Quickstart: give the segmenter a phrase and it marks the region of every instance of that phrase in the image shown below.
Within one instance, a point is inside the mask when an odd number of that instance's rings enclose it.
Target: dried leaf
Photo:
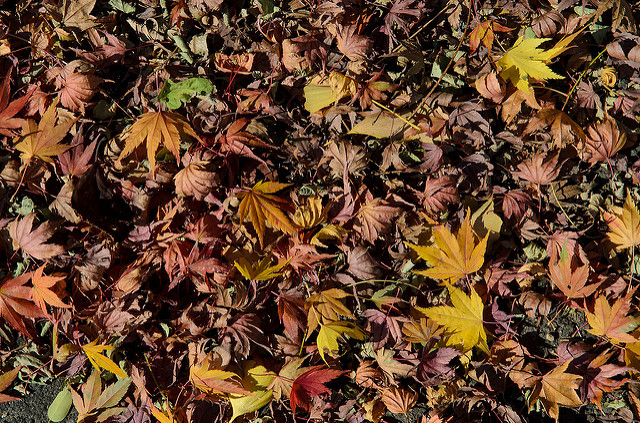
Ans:
[[[614,206],[610,207],[611,212],[602,211],[603,217],[609,228],[607,235],[611,243],[615,245],[616,250],[620,251],[629,248],[633,248],[640,244],[640,213],[636,205],[633,201],[629,193],[628,193],[624,204],[622,208]]]
[[[114,361],[102,354],[105,351],[110,351],[116,348],[113,346],[102,344],[97,344],[98,339],[96,339],[88,344],[81,346],[82,350],[85,354],[95,369],[100,373],[102,368],[122,378],[127,378],[127,375]]]
[[[388,410],[392,413],[407,414],[414,406],[418,398],[418,394],[396,387],[386,387],[382,389],[382,402],[386,405]]]
[[[33,230],[33,225],[35,217],[35,213],[31,213],[20,220],[14,220],[9,226],[9,233],[12,239],[13,246],[16,251],[21,250],[26,254],[36,259],[43,260],[47,260],[60,254],[65,251],[62,246],[54,244],[47,244],[46,242],[51,236],[54,230],[52,222],[46,222]]]
[[[629,333],[640,325],[640,321],[637,317],[626,316],[630,309],[630,296],[619,298],[611,305],[605,295],[601,295],[596,298],[593,308],[593,312],[587,310],[586,314],[588,323],[592,327],[587,331],[594,335],[599,336],[605,336],[613,341],[622,342],[633,343],[639,340]]]
[[[251,189],[245,189],[236,195],[243,200],[239,204],[238,212],[240,221],[243,222],[248,216],[258,236],[261,246],[264,246],[264,237],[265,227],[267,224],[274,228],[288,234],[294,233],[296,230],[284,211],[291,208],[291,203],[287,200],[273,194],[290,186],[290,184],[286,184],[274,182],[266,182],[260,181],[254,185]]]

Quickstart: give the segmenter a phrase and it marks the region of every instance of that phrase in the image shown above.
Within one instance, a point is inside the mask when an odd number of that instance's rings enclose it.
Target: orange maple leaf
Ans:
[[[10,103],[9,102],[11,96],[9,83],[12,69],[10,69],[0,84],[0,134],[8,136],[16,135],[13,130],[20,128],[24,121],[23,119],[15,117],[15,116],[26,104],[30,98],[35,88],[22,97],[16,99]]]
[[[634,317],[626,316],[630,309],[630,294],[625,297],[618,299],[611,305],[605,295],[599,296],[594,302],[593,312],[588,311],[586,312],[588,324],[592,327],[587,331],[594,335],[599,336],[605,336],[614,341],[629,343],[638,342],[638,339],[629,333],[640,325],[640,321]]]
[[[291,208],[291,205],[289,201],[279,197],[273,194],[291,185],[289,184],[274,182],[261,182],[256,183],[251,189],[245,189],[236,195],[243,200],[239,204],[238,212],[242,223],[248,216],[258,236],[261,246],[264,246],[264,235],[266,223],[275,229],[280,230],[288,234],[293,233],[297,231],[283,210]]]
[[[180,161],[180,140],[182,136],[188,135],[196,139],[201,140],[191,126],[177,113],[159,111],[157,112],[148,112],[140,116],[136,122],[125,132],[126,140],[124,149],[122,150],[118,159],[119,161],[129,155],[139,146],[144,142],[146,143],[148,158],[152,175],[154,175],[156,161],[155,156],[159,146],[162,144]]]
[[[53,307],[70,308],[70,306],[63,303],[59,296],[51,289],[53,287],[59,282],[65,281],[64,277],[47,276],[43,275],[44,265],[34,271],[31,280],[33,287],[31,288],[30,297],[40,308],[47,316],[48,314],[46,306],[48,304]]]
[[[470,221],[470,213],[468,212],[462,225],[455,236],[445,226],[440,226],[434,231],[435,245],[426,246],[406,244],[414,249],[419,256],[432,266],[428,269],[414,272],[421,275],[451,283],[479,270],[482,266],[487,245],[488,235],[477,242]]]
[[[529,409],[531,410],[539,399],[549,416],[557,420],[559,413],[559,405],[574,407],[582,405],[582,401],[575,391],[583,377],[577,375],[566,373],[570,360],[542,376],[532,376],[525,382],[534,388],[529,398]]]
[[[587,297],[593,293],[600,284],[593,284],[587,285],[589,274],[589,266],[585,264],[580,266],[577,258],[575,254],[575,250],[571,249],[570,255],[564,247],[563,249],[560,258],[550,263],[549,270],[549,276],[554,285],[569,299],[575,299]]]
[[[609,227],[609,231],[607,235],[610,241],[615,245],[615,249],[619,251],[625,249],[634,247],[640,244],[640,212],[628,193],[623,208],[613,206],[610,207],[611,213],[605,211],[601,214]]]
[[[56,104],[57,106],[57,99],[49,107],[42,116],[40,123],[36,124],[35,120],[29,119],[25,120],[22,128],[21,141],[16,145],[16,149],[22,153],[21,158],[23,163],[29,163],[33,158],[38,158],[46,162],[52,162],[52,157],[59,155],[69,149],[69,145],[59,144],[78,119],[69,120],[56,125],[57,115]]]

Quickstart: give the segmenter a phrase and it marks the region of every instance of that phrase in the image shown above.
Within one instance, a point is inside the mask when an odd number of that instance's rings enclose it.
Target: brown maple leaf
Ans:
[[[147,151],[147,157],[149,161],[152,175],[155,175],[155,167],[156,161],[155,157],[158,147],[162,144],[180,161],[180,155],[179,151],[181,138],[187,135],[199,140],[200,139],[191,126],[177,113],[171,112],[157,111],[159,112],[148,112],[140,116],[137,120],[125,133],[126,143],[118,158],[119,162],[130,154],[143,143],[146,143]]]
[[[58,93],[61,105],[75,112],[85,113],[85,104],[90,101],[97,91],[98,85],[102,82],[101,78],[94,76],[92,71],[86,72],[81,72],[77,70],[85,64],[80,60],[75,60],[62,67],[52,67],[48,72],[48,78],[54,81],[55,86],[59,91]]]
[[[607,115],[603,121],[589,126],[587,130],[587,137],[584,146],[584,156],[592,166],[599,161],[605,161],[612,157],[625,146],[627,139],[626,131],[621,130],[615,119]]]
[[[174,180],[177,194],[183,196],[193,196],[196,200],[201,200],[209,194],[213,187],[216,176],[214,172],[210,169],[210,161],[206,160],[202,160],[203,153],[197,152],[193,154],[189,153],[183,157],[182,162],[185,167],[175,175]]]
[[[61,24],[68,27],[73,27],[83,31],[96,26],[100,24],[99,23],[96,18],[90,15],[96,3],[96,0],[62,0],[62,4],[58,7],[57,11],[62,14]]]
[[[12,67],[6,74],[0,85],[0,134],[8,136],[16,135],[14,131],[23,125],[24,120],[15,116],[28,102],[35,88],[33,88],[25,95],[16,99],[9,103],[11,97],[10,88],[10,78],[12,71]]]
[[[265,227],[267,224],[275,229],[290,234],[296,232],[295,228],[285,213],[292,205],[289,201],[275,195],[275,193],[284,189],[291,185],[275,182],[266,182],[260,181],[251,188],[240,191],[236,196],[242,199],[239,205],[238,212],[241,223],[248,217],[252,224],[258,236],[261,247],[264,246],[264,237]]]
[[[447,175],[433,179],[429,176],[425,182],[425,187],[423,193],[422,203],[425,208],[427,213],[431,216],[436,216],[440,213],[446,211],[449,204],[456,204],[459,202],[459,198],[456,181],[454,177]]]
[[[357,227],[363,239],[368,242],[374,243],[380,234],[388,230],[394,218],[398,215],[401,210],[400,208],[392,206],[386,201],[380,198],[376,198],[367,202],[367,204],[359,210],[356,216],[358,223]],[[371,197],[371,194],[367,192],[366,197]]]
[[[386,405],[388,410],[392,413],[407,414],[414,406],[418,398],[417,394],[401,388],[393,387],[386,387],[382,389],[382,402]]]
[[[24,121],[21,136],[22,140],[16,145],[16,149],[22,153],[21,158],[23,163],[28,163],[36,157],[46,162],[52,162],[52,157],[59,155],[69,149],[69,145],[59,144],[78,119],[68,120],[56,126],[57,114],[56,106],[58,101],[54,101],[45,112],[42,116],[40,123],[36,125],[35,121],[28,119]]]
[[[528,182],[538,185],[546,185],[551,183],[557,179],[561,169],[561,164],[558,163],[558,158],[557,154],[552,154],[547,156],[542,153],[536,153],[533,157],[518,164],[518,171],[513,173],[516,176]]]
[[[291,295],[278,295],[278,312],[280,319],[283,324],[288,335],[294,341],[300,338],[300,336],[307,324],[307,316],[304,307],[305,300],[298,291],[294,289],[291,291]]]
[[[565,372],[570,362],[566,361],[563,365],[559,366],[542,376],[532,377],[533,389],[529,399],[529,409],[531,410],[537,400],[540,400],[545,409],[551,417],[557,420],[559,412],[559,405],[574,407],[582,405],[582,402],[575,391],[583,377]]]
[[[544,108],[539,111],[534,119],[529,123],[524,132],[529,133],[545,127],[551,127],[551,134],[553,138],[553,146],[559,148],[563,148],[568,141],[577,141],[583,144],[586,140],[586,136],[580,125],[570,118],[567,114],[560,110]]]
[[[16,251],[21,250],[27,255],[40,260],[47,260],[65,251],[62,246],[54,244],[47,244],[46,242],[51,236],[55,228],[51,222],[45,222],[37,228],[33,230],[33,225],[36,214],[32,213],[23,218],[14,220],[9,226],[9,233],[12,239],[13,246]]]
[[[516,189],[507,191],[500,187],[494,186],[494,193],[503,193],[502,199],[499,197],[503,214],[508,220],[513,218],[516,222],[520,222],[526,211],[532,204],[531,197],[524,191]]]
[[[368,37],[357,34],[357,25],[347,25],[339,28],[336,35],[338,48],[348,59],[353,61],[362,60],[366,60],[368,54],[372,46],[372,42]]]
[[[15,278],[11,279],[7,277],[0,286],[0,315],[7,323],[20,332],[33,339],[33,330],[27,327],[24,318],[28,318],[32,319],[45,317],[41,309],[34,304],[29,300],[30,294],[30,288],[24,285],[30,280],[32,273],[27,272]]]

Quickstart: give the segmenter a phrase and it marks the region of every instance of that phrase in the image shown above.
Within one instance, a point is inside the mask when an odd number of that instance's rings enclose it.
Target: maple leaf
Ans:
[[[626,383],[626,377],[619,381],[612,378],[624,374],[630,369],[624,366],[620,366],[616,364],[606,364],[613,352],[601,354],[589,362],[584,374],[582,384],[582,389],[587,392],[586,396],[590,401],[598,406],[603,413],[601,401],[604,393],[613,391]]]
[[[542,153],[536,153],[534,156],[518,164],[518,171],[512,174],[524,180],[537,185],[546,185],[552,183],[559,175],[561,168],[561,164],[558,164],[558,154],[553,154],[546,156]]]
[[[78,119],[68,120],[63,123],[56,125],[57,115],[56,105],[58,104],[56,99],[49,107],[42,116],[40,123],[36,125],[35,121],[31,119],[25,120],[22,127],[21,141],[16,145],[16,149],[22,153],[21,158],[23,163],[29,163],[33,158],[38,158],[46,162],[52,162],[51,157],[59,155],[69,149],[69,145],[59,144],[66,135]]]
[[[7,389],[16,378],[21,368],[17,367],[0,375],[0,399],[0,403],[4,403],[6,402],[20,400],[20,398],[15,397],[5,394],[1,393],[3,391]]]
[[[35,213],[31,213],[20,220],[14,220],[9,226],[9,233],[12,239],[13,246],[16,251],[21,250],[26,254],[36,259],[43,260],[47,260],[55,256],[64,252],[64,247],[54,244],[45,244],[50,237],[54,229],[51,222],[45,222],[37,228],[33,230],[33,224],[35,217]]]
[[[354,317],[352,313],[340,300],[349,296],[346,292],[336,288],[332,288],[315,294],[306,299],[305,308],[310,310],[308,317],[308,329],[309,333],[313,332],[321,322],[334,321],[338,320],[341,316],[353,319]]]
[[[251,189],[245,189],[236,195],[242,199],[238,208],[239,218],[242,223],[248,216],[258,236],[262,248],[264,245],[264,235],[266,223],[275,229],[282,231],[288,234],[295,233],[295,228],[284,211],[291,208],[291,203],[287,200],[273,194],[290,186],[291,184],[280,183],[276,182],[266,182],[260,181],[254,185]]]
[[[551,58],[549,52],[538,47],[550,38],[536,38],[524,39],[521,36],[508,51],[498,60],[497,65],[502,69],[500,74],[503,79],[511,81],[514,86],[519,90],[530,93],[529,78],[540,80],[553,79],[562,79],[563,77],[555,73],[544,63]]]
[[[100,24],[99,23],[96,18],[90,15],[91,12],[95,6],[97,0],[63,0],[58,12],[62,14],[61,24],[68,27],[75,27],[82,31],[85,31]]]
[[[131,154],[141,143],[146,143],[148,158],[152,175],[155,175],[155,167],[156,161],[155,157],[158,147],[162,144],[171,152],[178,161],[180,160],[180,153],[179,153],[181,137],[187,135],[199,140],[200,139],[191,126],[183,120],[182,116],[173,112],[167,112],[159,111],[157,112],[148,112],[138,117],[135,123],[125,131],[124,135],[126,138],[125,145],[118,158],[119,161]]]
[[[6,278],[0,286],[0,314],[5,321],[14,328],[29,337],[33,339],[32,331],[26,325],[23,318],[38,318],[45,317],[40,308],[28,300],[30,295],[30,289],[24,285],[30,280],[32,273],[28,272],[12,279]]]
[[[479,270],[483,266],[488,237],[488,234],[476,244],[476,238],[470,222],[470,215],[468,211],[465,218],[455,237],[445,226],[440,226],[434,231],[435,245],[427,246],[408,244],[419,256],[432,266],[429,270],[413,271],[415,273],[446,282],[453,282]]]
[[[418,394],[406,390],[401,388],[393,387],[386,387],[382,389],[382,395],[381,399],[387,408],[391,413],[407,414],[414,406],[418,398]]]
[[[316,341],[319,353],[322,359],[327,363],[324,349],[327,348],[330,356],[335,357],[339,349],[338,338],[345,335],[358,340],[364,340],[365,336],[365,332],[359,327],[352,322],[344,321],[332,321],[334,322],[320,323],[320,329]]]
[[[284,398],[290,398],[293,383],[298,376],[306,371],[309,368],[303,368],[301,367],[306,357],[294,357],[287,360],[287,363],[283,366],[277,374],[273,373],[274,378],[270,385],[266,388],[272,390],[274,398],[279,401]]]
[[[44,276],[43,271],[45,266],[43,265],[34,271],[31,280],[33,286],[31,289],[30,297],[32,298],[36,305],[38,305],[45,315],[48,315],[46,305],[48,304],[53,307],[70,308],[71,306],[64,304],[60,298],[51,288],[55,286],[59,282],[63,282],[65,277]]]
[[[343,375],[347,372],[328,368],[322,365],[318,365],[310,368],[296,378],[293,383],[290,395],[290,404],[294,417],[298,406],[308,412],[312,397],[332,392],[325,384]]]
[[[305,101],[305,109],[311,113],[317,112],[336,103],[346,97],[354,96],[358,91],[358,83],[353,79],[337,72],[333,70],[326,79],[320,76],[316,76],[310,80],[304,89]]]
[[[10,88],[10,77],[13,69],[10,68],[0,84],[0,134],[8,136],[11,136],[15,135],[14,130],[19,128],[23,125],[24,119],[15,117],[18,112],[27,104],[35,88],[31,89],[26,95],[16,99],[9,103],[11,97]]]
[[[195,387],[210,395],[229,393],[243,395],[249,395],[249,392],[243,387],[239,377],[236,373],[215,368],[211,362],[211,354],[208,354],[201,362],[190,367],[190,380],[194,383]]]
[[[81,348],[95,369],[99,372],[104,369],[122,378],[127,378],[126,373],[112,360],[101,353],[105,351],[110,351],[116,348],[113,346],[101,344],[97,344],[97,339],[88,344],[81,346]]]
[[[542,376],[531,376],[524,382],[529,386],[533,387],[529,400],[530,411],[539,399],[550,417],[558,420],[559,409],[558,405],[573,407],[583,405],[581,400],[575,391],[583,377],[577,375],[566,373],[570,361],[566,361],[565,363]]]
[[[615,119],[606,114],[604,121],[589,126],[587,130],[587,136],[585,146],[584,156],[592,166],[599,161],[606,161],[613,156],[624,147],[627,142],[627,135],[625,131],[621,129]]]
[[[62,67],[53,67],[48,70],[48,78],[54,81],[56,87],[59,91],[60,104],[74,112],[85,113],[85,104],[96,94],[98,85],[103,81],[91,72],[80,72],[76,70],[85,64],[80,60],[75,60]]]
[[[585,143],[587,139],[582,127],[561,110],[547,108],[543,108],[537,112],[536,116],[527,126],[524,132],[525,134],[548,127],[551,128],[550,133],[553,138],[553,146],[557,148],[564,148],[567,140],[578,140],[581,144]]]
[[[394,352],[393,350],[381,348],[374,353],[374,357],[377,363],[384,373],[388,375],[392,381],[396,374],[401,377],[406,377],[414,373],[415,375],[414,368],[416,367],[410,364],[402,363],[394,358]]]
[[[628,332],[630,332],[640,325],[639,318],[626,316],[630,309],[630,295],[617,300],[611,305],[605,295],[601,295],[594,301],[593,312],[587,310],[586,314],[588,323],[592,327],[587,331],[596,336],[605,336],[613,341],[633,343],[639,340]]]
[[[435,216],[439,213],[447,210],[448,204],[457,204],[459,201],[459,196],[457,188],[457,184],[455,178],[449,175],[438,178],[427,177],[425,184],[422,201],[423,205],[430,216]]]
[[[291,339],[296,340],[307,324],[307,316],[304,310],[304,299],[296,294],[295,289],[290,297],[290,295],[278,295],[278,312],[280,319],[284,326],[287,333]]]
[[[273,396],[273,392],[269,387],[274,379],[273,372],[268,371],[263,365],[256,365],[250,360],[245,363],[245,374],[242,380],[242,386],[250,393],[246,395],[229,394],[229,399],[233,412],[230,422],[232,422],[239,416],[256,411],[269,403]]]
[[[82,391],[82,396],[72,388],[69,387],[74,406],[78,411],[78,421],[85,421],[88,417],[98,413],[102,409],[107,409],[117,406],[127,391],[132,381],[131,378],[124,378],[119,380],[103,389],[99,371],[94,369],[84,385]],[[96,421],[102,421],[111,414],[111,410],[105,410],[96,416]]]
[[[483,324],[483,314],[484,306],[480,297],[474,289],[470,289],[470,295],[468,296],[461,290],[446,283],[451,300],[452,306],[439,306],[427,308],[417,307],[415,308],[444,327],[444,332],[447,337],[445,345],[459,348],[464,352],[471,350],[475,346],[479,347],[483,352],[489,353],[487,342],[487,336]]]
[[[589,275],[589,266],[585,264],[580,267],[574,249],[569,249],[573,253],[569,254],[566,248],[563,248],[559,259],[549,265],[549,277],[556,287],[569,299],[583,298],[589,296],[598,288],[599,284],[586,285]]]
[[[357,33],[357,25],[347,25],[342,27],[338,28],[337,35],[337,46],[340,52],[344,54],[348,59],[354,61],[361,60],[365,60],[373,42],[365,36],[359,35]]]
[[[609,228],[607,235],[611,243],[615,245],[615,249],[619,251],[629,248],[633,248],[640,243],[640,213],[636,205],[633,201],[629,193],[628,193],[624,204],[622,208],[614,206],[610,207],[611,212],[602,212],[603,217]]]
[[[239,270],[242,275],[249,280],[260,281],[269,280],[281,275],[281,273],[278,273],[282,268],[288,264],[288,260],[272,266],[269,257],[265,257],[254,267],[246,258],[242,257],[239,260],[234,262],[235,267]]]
[[[184,167],[174,176],[174,182],[177,194],[183,196],[192,196],[197,200],[202,200],[210,193],[216,179],[216,174],[209,168],[210,161],[202,160],[202,154],[198,153],[191,154],[187,153],[182,160]]]
[[[397,207],[392,206],[386,201],[380,198],[374,198],[358,211],[356,217],[359,223],[358,228],[363,240],[374,243],[378,236],[389,228],[392,221],[399,213],[401,209]]]
[[[469,44],[470,54],[476,51],[481,42],[490,52],[493,45],[495,34],[495,32],[508,32],[513,29],[504,26],[491,19],[487,19],[476,26],[469,34]]]

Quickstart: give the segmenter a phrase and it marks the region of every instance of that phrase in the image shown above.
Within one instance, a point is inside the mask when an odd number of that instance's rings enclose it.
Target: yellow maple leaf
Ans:
[[[475,346],[479,347],[483,352],[489,353],[487,342],[487,336],[483,324],[483,314],[484,306],[481,299],[475,290],[471,289],[469,297],[461,290],[447,283],[452,306],[439,306],[427,308],[419,307],[415,308],[421,312],[444,328],[444,333],[447,337],[445,342],[447,346],[451,346],[459,348],[465,352],[470,350]]]
[[[273,397],[273,392],[269,387],[274,379],[273,373],[261,365],[257,365],[252,361],[245,362],[245,375],[242,380],[242,385],[248,393],[247,395],[230,394],[229,399],[233,412],[230,422],[232,422],[239,416],[256,411],[268,404]]]
[[[240,220],[242,223],[248,216],[258,236],[261,246],[264,246],[264,235],[266,223],[276,229],[289,234],[296,232],[295,228],[283,210],[290,207],[290,202],[273,194],[291,185],[289,184],[274,182],[266,182],[260,181],[254,185],[251,189],[246,189],[238,193],[237,196],[242,199],[239,205],[238,211]]]
[[[22,153],[21,158],[23,163],[29,163],[33,158],[38,158],[46,162],[52,162],[51,158],[65,152],[71,146],[60,143],[78,119],[69,120],[56,126],[57,116],[57,100],[55,100],[43,114],[39,124],[36,124],[34,120],[30,119],[25,120],[22,128],[21,141],[16,145],[16,149]]]
[[[157,112],[148,112],[140,116],[136,122],[124,133],[126,139],[124,148],[121,152],[118,160],[121,160],[132,153],[136,148],[144,142],[146,142],[147,154],[152,174],[154,174],[156,161],[155,156],[160,144],[164,145],[176,158],[179,162],[180,156],[179,150],[181,137],[187,135],[199,140],[198,136],[190,125],[177,113],[159,111]]]
[[[272,266],[269,258],[265,257],[255,266],[249,262],[246,258],[242,257],[240,259],[234,262],[235,267],[239,270],[242,275],[249,280],[259,281],[270,280],[282,274],[278,273],[282,268],[288,264],[289,260]]]
[[[97,344],[97,339],[90,343],[82,346],[81,347],[83,351],[91,363],[99,372],[103,369],[109,371],[122,378],[127,378],[126,373],[112,360],[101,353],[105,351],[110,351],[116,348],[109,345]]]
[[[543,49],[538,47],[543,43],[550,40],[550,38],[535,38],[525,39],[521,36],[510,49],[497,61],[497,65],[501,68],[500,74],[503,79],[511,81],[514,86],[519,90],[530,93],[529,78],[540,80],[555,79],[560,79],[564,78],[551,70],[547,65],[550,60],[560,54],[567,49],[572,40],[581,32],[579,31],[569,36],[565,37],[548,50]]]
[[[343,98],[354,95],[357,91],[358,87],[357,82],[353,79],[344,75],[334,71],[327,77],[316,76],[305,86],[304,90],[305,100],[305,109],[311,113],[317,112],[338,102]]]
[[[476,237],[473,231],[468,212],[462,225],[455,236],[444,226],[438,227],[434,232],[435,245],[427,246],[408,244],[419,256],[432,266],[428,269],[414,272],[421,275],[451,283],[479,270],[483,264],[489,233],[476,244]]]
[[[338,338],[345,335],[358,340],[364,340],[365,336],[365,332],[354,323],[346,321],[332,321],[334,322],[320,323],[320,329],[316,341],[319,353],[322,359],[327,363],[325,356],[325,348],[329,349],[329,356],[336,357],[339,349]]]
[[[319,323],[339,320],[340,316],[354,319],[352,312],[339,300],[350,295],[342,290],[336,288],[332,288],[315,294],[306,299],[305,304],[305,308],[311,310],[308,314],[308,332],[311,333],[316,329]]]
[[[610,207],[611,213],[603,211],[603,217],[609,227],[609,231],[607,235],[610,241],[615,245],[615,249],[619,251],[637,246],[640,242],[640,213],[629,193],[622,208],[614,206]]]
[[[233,372],[212,368],[211,359],[208,354],[199,364],[190,366],[190,379],[198,389],[208,394],[213,395],[228,393],[232,393],[242,395],[248,394],[241,384],[239,376]]]

